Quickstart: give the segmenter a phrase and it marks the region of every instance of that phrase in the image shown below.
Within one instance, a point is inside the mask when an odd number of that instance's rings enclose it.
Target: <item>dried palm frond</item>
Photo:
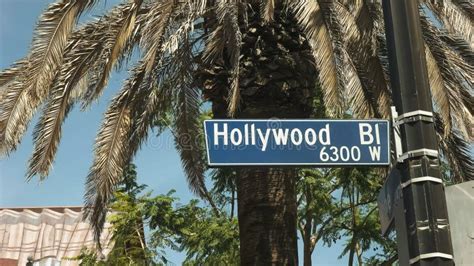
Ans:
[[[63,51],[66,46],[69,37],[80,14],[95,1],[89,0],[87,1],[62,1],[58,3],[51,4],[46,11],[41,17],[35,30],[30,54],[28,57],[28,65],[17,78],[14,84],[5,89],[2,98],[3,103],[0,111],[0,143],[2,152],[7,153],[15,149],[24,133],[36,109],[44,100],[48,95],[50,87],[59,66],[61,65],[63,57]]]
[[[463,11],[460,7],[464,6],[469,8],[467,5],[458,5],[454,4],[452,0],[445,0],[441,1],[437,0],[424,0],[424,2],[436,15],[439,20],[443,23],[443,27],[450,33],[454,35],[460,35],[470,44],[471,48],[474,48],[474,22],[472,19],[472,13],[467,13]],[[470,9],[473,6],[471,2]],[[461,1],[457,1],[458,3]]]
[[[114,100],[106,114],[103,125],[97,138],[94,163],[88,177],[85,201],[87,210],[86,216],[93,223],[96,239],[100,236],[106,213],[106,207],[112,195],[121,172],[134,155],[148,135],[148,131],[153,125],[154,119],[158,116],[163,115],[170,106],[173,99],[171,92],[182,83],[177,77],[183,78],[181,69],[185,67],[192,67],[192,64],[180,57],[181,51],[174,53],[166,53],[164,48],[166,43],[164,36],[167,31],[168,23],[166,18],[156,19],[155,15],[170,16],[172,12],[167,4],[160,3],[150,8],[150,12],[143,20],[145,30],[143,30],[145,55],[148,59],[142,59],[133,70],[131,76],[126,82],[121,92]],[[204,175],[203,164],[193,160],[186,168],[190,180],[201,174],[198,179],[202,181],[198,184],[190,181],[190,185],[202,195],[205,190],[203,179]],[[183,39],[189,34],[188,27],[184,26],[192,18],[187,17],[177,30]],[[200,150],[185,151],[185,153],[200,153]],[[153,38],[157,38],[156,44],[152,44]],[[190,9],[182,9],[183,14]],[[156,33],[153,29],[159,29],[160,33]],[[182,128],[177,128],[177,132],[182,132]],[[183,164],[187,163],[186,158],[183,158]],[[189,17],[197,14],[188,13]],[[167,86],[170,81],[173,85]],[[188,134],[187,130],[182,134]],[[152,64],[147,60],[152,60]]]
[[[339,0],[339,3],[345,6],[353,15],[356,18],[360,17],[363,9],[364,9],[364,1],[362,0]],[[331,1],[326,1],[324,2],[328,3]]]
[[[473,66],[474,64],[474,52],[472,47],[463,39],[456,35],[452,35],[442,30],[440,30],[441,35],[439,36],[444,43],[446,44],[460,56],[468,65]]]
[[[13,64],[11,67],[0,72],[0,101],[2,101],[11,86],[16,86],[22,84],[17,81],[18,77],[25,71],[28,65],[27,59],[21,59]],[[0,141],[0,155],[6,152],[1,149],[5,149],[4,145],[2,145]],[[3,134],[6,132],[0,132],[0,140],[5,140],[4,139]],[[0,105],[0,113],[4,112]],[[4,129],[4,126],[0,125],[0,129]],[[4,120],[3,123],[7,123]],[[14,89],[15,91],[19,89]]]
[[[175,124],[174,122],[176,147],[181,158],[182,163],[188,177],[190,189],[201,196],[206,197],[207,193],[204,182],[204,162],[202,156],[202,150],[198,138],[194,137],[200,130],[200,123],[199,119],[200,113],[200,90],[193,85],[193,75],[195,70],[191,51],[191,47],[184,47],[181,52],[179,67],[174,79],[172,85],[176,90],[175,94],[176,98],[174,110]],[[190,46],[187,43],[182,45]]]
[[[441,136],[444,138],[450,134],[452,125],[451,122],[451,107],[449,99],[449,91],[450,87],[445,88],[444,81],[436,61],[432,53],[429,48],[425,44],[425,51],[427,64],[428,76],[431,90],[435,105],[439,115],[442,119],[444,121],[442,125],[444,134]]]
[[[362,34],[371,40],[372,47],[371,48],[373,55],[378,55],[383,47],[385,40],[381,40],[381,36],[385,37],[384,30],[384,19],[382,5],[380,1],[363,0],[363,8],[364,12],[357,18],[357,24]]]
[[[452,130],[448,137],[443,137],[446,135],[443,129],[443,124],[445,123],[440,116],[436,113],[435,119],[435,123],[436,129],[438,133],[438,137],[443,156],[447,159],[450,167],[450,174],[452,178],[455,183],[465,182],[470,180],[474,180],[474,161],[471,155],[470,144],[464,140],[457,130]]]
[[[64,1],[50,5],[48,9],[42,16],[38,24],[33,41],[32,50],[29,59],[28,77],[25,81],[26,87],[33,86],[33,92],[35,96],[40,97],[47,94],[47,90],[50,86],[52,82],[57,68],[62,62],[63,52],[69,37],[79,16],[87,7],[91,5],[93,1]]]
[[[234,23],[238,23],[238,1],[234,0],[224,0],[219,3],[215,12],[217,17],[217,22],[214,29],[209,35],[203,57],[205,63],[210,64],[216,63],[224,58],[224,52],[226,48],[231,50],[231,54],[236,48],[235,37],[237,34]],[[233,39],[234,43],[231,42]]]
[[[324,92],[324,100],[329,116],[334,117],[340,116],[345,108],[344,100],[342,96],[342,92],[339,90],[338,81],[337,70],[332,43],[323,15],[321,8],[317,1],[305,0],[297,0],[293,1],[288,1],[288,6],[294,12],[295,17],[306,36],[312,49],[316,64],[320,85]]]
[[[468,16],[471,21],[474,21],[474,2],[471,0],[452,0],[452,1],[459,9],[463,11],[466,16]]]
[[[24,59],[19,60],[16,62],[10,67],[0,72],[0,91],[3,91],[3,87],[12,82],[19,76],[23,73],[28,65],[28,61],[25,57]]]
[[[34,138],[35,146],[27,174],[28,178],[38,174],[43,178],[47,176],[53,162],[61,136],[61,126],[64,120],[71,109],[75,99],[84,93],[87,85],[87,76],[90,66],[94,64],[102,48],[100,41],[99,23],[93,23],[74,33],[66,50],[64,58],[64,63],[54,82],[54,86],[51,90],[51,94],[33,134]]]
[[[367,96],[363,93],[357,93],[362,91],[363,84],[360,81],[355,66],[351,60],[345,46],[345,42],[342,36],[344,34],[342,26],[336,18],[332,2],[321,1],[320,4],[332,42],[334,46],[334,55],[337,68],[339,90],[343,91],[344,99],[347,99],[348,108],[357,115],[362,115],[362,110],[366,111],[363,115],[373,115],[375,109],[371,105],[374,101],[364,101],[365,97],[357,97],[360,96]],[[353,102],[357,100],[363,100],[358,102]],[[345,3],[350,6],[355,7],[347,3]]]
[[[239,106],[240,98],[239,75],[240,55],[242,43],[242,35],[239,26],[239,1],[231,0],[233,1],[221,1],[218,6],[216,11],[217,19],[217,25],[209,37],[204,54],[204,59],[206,63],[213,63],[219,61],[229,61],[230,67],[230,87],[228,101],[228,116],[233,118]],[[226,55],[224,55],[224,51],[228,51]]]
[[[152,71],[145,78],[143,82],[142,87],[138,93],[144,100],[144,101],[133,107],[132,117],[133,125],[133,131],[130,138],[130,148],[132,155],[137,151],[145,139],[147,138],[149,129],[153,128],[156,121],[165,116],[171,109],[174,98],[172,97],[174,90],[172,79],[177,72],[179,65],[175,64],[176,60],[180,53],[178,52],[168,56],[161,54],[160,58],[155,59],[156,65],[152,66]],[[144,61],[143,60],[145,72],[149,62]]]
[[[190,189],[198,195],[208,200],[212,204],[212,200],[209,196],[204,181],[204,175],[205,165],[202,156],[203,152],[196,134],[199,132],[200,126],[199,116],[200,112],[200,89],[194,86],[194,75],[197,67],[194,61],[194,49],[195,39],[199,39],[199,34],[191,33],[194,21],[205,12],[206,1],[187,4],[181,15],[186,18],[172,35],[168,44],[164,43],[164,47],[173,47],[174,49],[168,50],[170,55],[168,62],[172,64],[169,68],[170,75],[161,81],[162,88],[173,88],[173,107],[175,143],[187,176],[188,182]],[[162,96],[166,97],[166,93]]]
[[[150,116],[145,119],[140,119],[144,106],[147,108],[143,103],[148,103],[154,89],[148,82],[152,79],[147,78],[146,69],[147,61],[140,61],[132,71],[131,77],[126,81],[120,93],[115,98],[106,113],[102,127],[96,139],[96,145],[94,161],[93,165],[87,178],[86,187],[85,203],[86,209],[85,217],[92,223],[96,240],[98,239],[102,231],[106,216],[108,203],[112,196],[120,177],[119,173],[123,170],[130,161],[140,147],[141,143],[147,138],[148,129],[153,125]]]
[[[130,43],[133,38],[133,34],[136,29],[135,24],[136,26],[137,15],[143,1],[141,0],[136,0],[130,3],[117,6],[108,16],[104,17],[105,20],[115,22],[109,25],[108,30],[102,37],[102,40],[104,47],[103,51],[99,58],[100,63],[94,67],[93,74],[90,81],[90,86],[85,95],[83,104],[83,108],[89,106],[93,101],[99,97],[106,86],[110,75],[114,67],[124,55],[130,52],[133,47]]]
[[[367,88],[364,87],[359,78],[356,68],[346,50],[343,50],[343,59],[341,69],[344,73],[343,77],[344,83],[348,100],[348,104],[353,112],[355,117],[360,118],[364,118],[375,117],[374,112],[375,114],[376,106],[372,105],[376,102],[375,101]]]
[[[157,54],[163,50],[163,45],[167,28],[171,20],[173,14],[173,10],[177,5],[176,1],[166,1],[162,2],[158,2],[154,3],[150,10],[144,19],[144,23],[142,31],[142,36],[140,43],[143,48],[144,52],[143,60],[147,62],[146,71],[148,74],[151,71],[156,62]]]
[[[0,106],[0,155],[8,154],[15,149],[20,140],[20,138],[15,135],[17,131],[23,132],[26,131],[26,127],[25,123],[22,123],[23,126],[8,130],[10,121],[17,121],[20,119],[26,119],[33,115],[33,110],[26,108],[28,104],[28,96],[23,89],[23,83],[17,80],[13,80],[2,90],[1,95],[2,104]],[[23,112],[19,112],[14,109],[20,106],[23,107]]]
[[[130,143],[132,151],[136,150],[147,135],[148,130],[158,118],[171,109],[173,102],[179,102],[180,98],[184,102],[175,104],[174,113],[177,124],[179,120],[180,126],[175,126],[176,145],[185,169],[191,189],[199,195],[207,197],[207,193],[204,183],[204,165],[201,159],[202,151],[199,145],[195,146],[198,138],[197,134],[200,124],[193,124],[199,117],[199,102],[193,102],[193,98],[188,96],[186,88],[193,82],[192,70],[194,72],[193,49],[190,39],[191,35],[198,39],[200,34],[192,33],[194,21],[202,15],[206,6],[205,2],[194,1],[183,4],[175,16],[184,18],[179,21],[175,20],[173,24],[168,26],[162,23],[169,24],[164,21],[157,20],[150,22],[150,28],[153,23],[159,27],[173,27],[173,31],[168,34],[164,28],[162,34],[158,35],[144,29],[143,34],[149,34],[146,43],[151,43],[153,36],[158,37],[158,45],[143,45],[149,49],[157,51],[152,53],[156,56],[153,65],[149,65],[147,61],[144,61],[144,67],[148,75],[145,79],[142,91],[146,93],[147,98],[141,105],[136,108],[134,130],[131,137]],[[188,90],[198,91],[194,87]],[[178,43],[179,47],[173,47]],[[191,143],[189,148],[187,141]]]
[[[169,88],[162,83],[168,77],[173,74],[168,64],[163,63],[166,57],[163,52],[163,48],[167,31],[173,15],[173,10],[178,6],[176,1],[169,2],[165,1],[153,3],[143,21],[142,37],[140,41],[144,54],[140,64],[145,64],[142,68],[145,74],[142,86],[138,94],[146,100],[133,108],[132,116],[133,128],[130,139],[130,149],[132,153],[136,152],[147,137],[149,129],[153,126],[153,121],[165,113],[171,101],[171,91],[163,90],[163,88]]]
[[[176,75],[170,82],[172,87],[177,89],[174,102],[175,103],[174,112],[175,121],[174,122],[176,148],[180,155],[182,164],[187,176],[189,187],[194,193],[207,200],[216,214],[220,214],[208,192],[204,180],[205,163],[203,157],[203,151],[200,141],[200,133],[201,124],[199,119],[200,115],[200,89],[194,86],[195,65],[193,61],[192,45],[184,41],[180,55],[179,66],[176,71]]]
[[[90,220],[94,229],[96,240],[98,240],[104,224],[107,211],[106,207],[112,196],[116,185],[119,181],[125,165],[129,160],[130,155],[129,148],[129,138],[131,131],[131,107],[133,103],[134,96],[139,89],[143,76],[144,71],[141,69],[136,69],[129,79],[125,83],[123,87],[117,96],[113,100],[105,114],[101,128],[97,136],[96,140],[93,164],[87,177],[85,199],[85,217]]]
[[[167,49],[169,56],[164,64],[168,63],[169,65],[159,66],[165,72],[160,81],[160,88],[167,89],[156,96],[161,97],[167,97],[166,90],[173,89],[173,98],[169,104],[174,103],[173,108],[175,143],[188,179],[188,183],[191,190],[200,196],[207,199],[212,203],[208,195],[204,182],[204,162],[202,156],[202,148],[196,136],[200,128],[199,113],[200,115],[200,94],[199,89],[194,86],[194,75],[197,67],[194,62],[194,39],[199,38],[199,34],[191,33],[193,27],[189,27],[205,10],[205,0],[204,2],[186,5],[188,9],[183,10],[182,16],[186,18],[172,35],[169,42],[164,44]],[[168,104],[164,102],[162,108],[169,108]]]
[[[279,0],[260,0],[260,13],[262,20],[266,23],[272,22],[274,19],[275,7],[276,3],[274,2]]]
[[[365,96],[364,98],[359,97],[351,99],[352,106],[356,111],[360,105],[370,105],[376,117],[388,118],[390,115],[391,96],[388,88],[388,84],[384,74],[382,64],[377,56],[372,50],[372,34],[366,35],[361,31],[357,25],[353,15],[342,5],[337,3],[322,5],[322,7],[332,14],[333,24],[337,25],[329,28],[332,30],[335,28],[340,29],[340,33],[334,32],[336,36],[341,36],[344,48],[346,49],[350,59],[358,75],[353,78],[358,78],[362,86],[353,88],[353,89],[363,90],[363,93],[357,93],[354,95]],[[353,81],[349,84],[357,85],[358,83]],[[366,115],[372,115],[369,111]],[[365,102],[355,101],[358,99]],[[361,117],[365,119],[370,117]]]
[[[423,37],[435,60],[442,77],[445,91],[438,91],[442,89],[440,86],[433,86],[431,90],[439,90],[433,91],[440,116],[444,119],[450,117],[451,123],[447,122],[448,128],[453,123],[462,132],[465,137],[469,137],[469,129],[472,127],[473,115],[470,109],[472,105],[466,104],[472,102],[472,95],[465,92],[471,89],[466,83],[466,79],[472,78],[472,67],[467,64],[440,39],[439,33],[436,29],[426,17],[421,16],[421,20],[423,29]],[[444,104],[442,97],[447,97],[449,105]],[[427,58],[428,66],[434,62],[430,62],[431,58]]]
[[[379,17],[377,17],[377,13],[374,10],[375,1],[365,0],[358,0],[353,2],[355,2],[357,7],[356,11],[352,11],[352,10],[346,7],[346,8],[353,16],[360,30],[364,34],[369,35],[369,31],[373,31],[376,25],[374,22],[378,21]]]

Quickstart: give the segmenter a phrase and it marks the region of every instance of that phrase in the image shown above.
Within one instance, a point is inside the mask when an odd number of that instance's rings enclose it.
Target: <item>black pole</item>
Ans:
[[[422,37],[419,13],[418,0],[383,0],[383,7],[389,58],[393,101],[397,112],[399,116],[397,120],[399,125],[402,145],[402,154],[398,159],[397,167],[401,174],[401,185],[404,210],[401,211],[403,226],[397,226],[397,237],[398,241],[407,243],[399,243],[399,249],[406,249],[405,255],[399,253],[400,265],[454,265],[453,254],[446,201],[439,164],[438,147],[433,118],[433,111],[425,57],[424,44]]]

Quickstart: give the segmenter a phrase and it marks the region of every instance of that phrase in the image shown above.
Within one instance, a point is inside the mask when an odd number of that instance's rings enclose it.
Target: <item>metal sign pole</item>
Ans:
[[[400,185],[404,210],[395,212],[395,223],[405,222],[404,230],[398,230],[397,235],[405,232],[404,236],[399,235],[396,239],[407,242],[398,245],[408,247],[408,256],[400,256],[400,265],[454,265],[451,239],[446,200],[439,166],[438,147],[434,125],[433,113],[420,20],[419,15],[418,0],[383,0],[383,6],[390,67],[393,101],[399,116],[394,126],[399,126],[402,145],[402,153],[398,158],[397,169],[400,173],[401,178]]]

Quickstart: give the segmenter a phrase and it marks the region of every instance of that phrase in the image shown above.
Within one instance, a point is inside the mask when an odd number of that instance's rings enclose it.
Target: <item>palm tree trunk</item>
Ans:
[[[362,252],[359,244],[357,242],[356,245],[356,252],[358,261],[358,265],[363,265],[363,263]]]
[[[306,208],[305,221],[305,225],[304,225],[302,234],[303,236],[303,246],[304,266],[310,266],[312,265],[311,256],[313,249],[313,244],[311,240],[312,235],[313,217],[313,212],[311,207],[307,204]],[[313,202],[313,199],[309,188],[305,188],[305,195],[306,201],[307,203]]]
[[[305,226],[305,233],[303,243],[304,241],[304,246],[303,251],[304,261],[303,265],[306,266],[311,266],[312,264],[312,257],[311,259],[312,251],[311,235],[311,231],[310,227],[308,231],[308,228],[306,228],[311,226],[311,223],[310,223],[306,225]]]
[[[235,118],[308,118],[314,111],[314,97],[319,94],[316,90],[316,73],[310,46],[298,28],[297,23],[278,8],[275,12],[275,20],[262,27],[262,23],[257,6],[248,10],[248,28],[242,29],[242,42],[239,79],[240,103]],[[296,170],[287,168],[247,168],[241,170],[237,177],[237,193],[238,215],[240,233],[241,265],[297,265],[297,241]],[[211,101],[214,118],[226,118],[230,83],[228,83],[229,71],[225,65],[216,64],[202,71],[199,82],[203,88],[204,97]]]
[[[351,246],[349,257],[348,264],[348,266],[353,266],[354,258],[355,251],[353,246]]]
[[[261,168],[253,169],[242,170],[237,180],[238,202],[238,212],[240,236],[241,265],[297,265],[297,251],[296,228],[297,209],[296,204],[296,171],[291,169]]]

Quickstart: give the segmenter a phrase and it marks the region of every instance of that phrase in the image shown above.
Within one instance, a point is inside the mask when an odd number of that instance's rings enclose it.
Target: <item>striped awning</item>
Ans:
[[[47,207],[43,208],[0,208],[0,260],[16,260],[19,265],[25,265],[29,257],[36,261],[41,261],[48,259],[61,262],[61,265],[77,265],[78,261],[67,260],[67,258],[77,257],[80,253],[81,249],[86,248],[93,249],[97,246],[94,241],[93,231],[90,224],[82,220],[82,214],[81,207]],[[106,224],[101,239],[102,253],[105,257],[110,250],[109,244],[111,236],[110,231],[110,224]]]

